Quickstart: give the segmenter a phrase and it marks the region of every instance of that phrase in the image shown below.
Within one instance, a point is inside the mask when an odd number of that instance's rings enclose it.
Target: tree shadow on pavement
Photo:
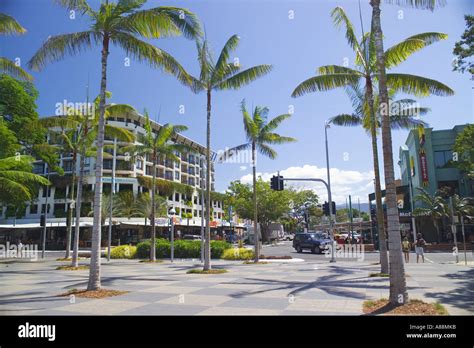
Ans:
[[[458,280],[457,284],[460,286],[450,291],[442,292],[433,292],[425,293],[425,296],[431,298],[435,299],[442,303],[468,311],[474,314],[474,269],[469,269],[443,275],[446,279]]]

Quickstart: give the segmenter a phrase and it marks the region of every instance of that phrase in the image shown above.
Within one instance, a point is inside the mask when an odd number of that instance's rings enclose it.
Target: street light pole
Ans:
[[[200,169],[201,171],[201,176],[200,174],[201,180],[201,232],[201,263],[205,262],[204,261],[204,236],[205,232],[204,225],[204,205],[205,207],[204,198],[204,193],[206,180],[205,179],[205,157],[201,155],[201,163],[203,164]]]
[[[330,262],[335,262],[334,253],[335,244],[334,243],[334,230],[332,218],[333,213],[332,210],[332,197],[331,192],[330,171],[329,156],[328,147],[328,143],[327,130],[330,126],[330,122],[327,120],[325,123],[325,146],[326,154],[327,176],[327,186],[329,205],[329,220],[331,240],[332,245],[331,252],[331,257]]]
[[[111,246],[112,228],[112,224],[113,202],[113,197],[115,193],[115,182],[116,160],[116,156],[117,138],[114,138],[113,159],[112,168],[111,189],[110,205],[109,216],[108,237],[108,246],[107,261],[110,261],[111,255]]]
[[[173,207],[170,211],[171,220],[170,221],[171,229],[170,233],[171,247],[171,251],[170,260],[173,264],[174,258],[174,217],[176,212],[174,208]]]

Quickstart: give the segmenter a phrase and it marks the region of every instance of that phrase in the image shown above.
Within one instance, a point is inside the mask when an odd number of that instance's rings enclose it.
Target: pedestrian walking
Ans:
[[[426,242],[425,241],[422,237],[421,233],[417,233],[417,238],[415,242],[415,250],[417,257],[417,262],[418,264],[419,260],[420,255],[422,257],[422,261],[424,264],[424,247],[426,246]]]

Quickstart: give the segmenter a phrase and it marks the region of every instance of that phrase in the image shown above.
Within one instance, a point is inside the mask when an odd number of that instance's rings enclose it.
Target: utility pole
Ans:
[[[327,189],[328,193],[329,207],[329,222],[330,228],[331,244],[332,242],[331,249],[331,258],[330,262],[335,262],[334,253],[335,244],[334,241],[334,228],[332,218],[333,213],[332,210],[332,197],[331,192],[330,169],[329,158],[328,143],[327,130],[330,126],[330,125],[329,121],[325,121],[325,145],[326,155],[327,177],[327,185],[325,182]]]
[[[111,246],[112,230],[112,226],[113,204],[113,199],[115,192],[116,186],[115,182],[116,160],[117,142],[117,138],[114,138],[113,158],[112,163],[112,168],[111,189],[110,205],[109,216],[108,237],[108,247],[107,260],[110,261],[111,255]]]
[[[451,227],[453,236],[454,244],[454,252],[456,259],[456,263],[460,262],[459,261],[459,258],[457,242],[456,229],[454,218],[454,212],[453,199],[451,195],[449,198],[449,203],[451,214]]]

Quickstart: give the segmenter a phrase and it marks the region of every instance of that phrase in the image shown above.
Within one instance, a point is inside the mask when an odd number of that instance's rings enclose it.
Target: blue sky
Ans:
[[[242,40],[234,55],[243,67],[271,63],[275,68],[270,74],[237,91],[216,92],[213,97],[212,148],[216,150],[239,144],[245,141],[239,107],[241,100],[245,98],[249,107],[261,104],[270,108],[271,117],[287,112],[291,104],[294,108],[294,115],[279,128],[280,134],[297,137],[298,143],[275,147],[279,155],[275,161],[259,157],[258,171],[265,179],[278,170],[285,175],[299,177],[311,175],[325,178],[324,133],[324,120],[339,113],[351,111],[351,105],[343,90],[312,94],[294,99],[289,96],[299,83],[315,74],[317,67],[329,64],[342,64],[348,57],[350,66],[354,66],[354,56],[345,39],[343,31],[336,29],[331,21],[330,12],[335,6],[343,6],[360,34],[359,6],[356,0],[292,0],[231,0],[161,1],[149,0],[146,7],[169,5],[188,8],[198,15],[205,27],[208,37],[216,56],[230,35],[238,34]],[[435,129],[451,128],[456,124],[472,122],[472,82],[467,74],[452,72],[452,48],[464,30],[464,14],[473,13],[473,2],[469,0],[448,0],[448,5],[433,12],[382,5],[382,22],[386,48],[414,34],[431,31],[449,34],[449,39],[434,44],[411,57],[393,71],[422,75],[439,80],[455,90],[455,96],[422,98],[421,104],[432,109],[425,119]],[[112,102],[131,104],[141,112],[146,107],[154,119],[161,108],[160,123],[169,122],[186,125],[190,128],[184,135],[205,144],[206,99],[204,94],[194,95],[170,76],[133,60],[128,68],[124,63],[127,54],[119,48],[113,46],[109,57],[108,88],[113,94]],[[26,35],[15,37],[1,37],[1,55],[14,59],[19,57],[24,65],[48,36],[87,29],[88,22],[78,14],[74,20],[70,19],[68,11],[49,0],[1,0],[0,11],[14,16],[28,31]],[[335,200],[339,203],[345,202],[345,196],[350,193],[366,202],[368,192],[372,192],[372,162],[370,140],[362,129],[337,127],[329,130],[331,171]],[[100,49],[96,47],[84,53],[49,65],[41,72],[33,74],[39,94],[38,107],[41,116],[54,114],[56,103],[66,100],[74,102],[84,100],[88,77],[91,97],[98,94],[100,79]],[[151,40],[156,45],[172,54],[191,73],[198,74],[195,43],[183,38]],[[250,168],[248,164],[221,164],[216,166],[216,190],[223,191],[230,181],[237,179],[249,180]],[[394,155],[397,160],[399,146],[405,141],[407,131],[394,131],[393,136]],[[371,9],[368,0],[361,0],[364,29],[370,28]],[[321,186],[311,186],[319,193],[325,198]],[[184,114],[178,113],[181,105],[186,109]],[[92,7],[97,7],[98,1],[91,0]],[[396,165],[396,177],[400,173]]]

